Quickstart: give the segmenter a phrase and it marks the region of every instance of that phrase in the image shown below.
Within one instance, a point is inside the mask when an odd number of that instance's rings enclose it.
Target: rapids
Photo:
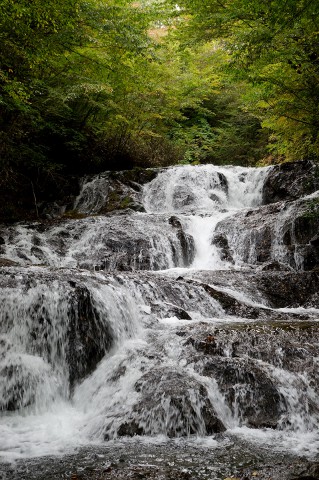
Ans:
[[[112,188],[108,174],[85,180],[74,205],[78,218],[0,227],[1,257],[9,265],[0,269],[0,458],[3,462],[69,452],[131,437],[154,443],[180,442],[191,449],[200,445],[214,449],[223,448],[230,439],[261,446],[269,451],[303,456],[313,460],[318,456],[319,394],[318,274],[307,268],[306,246],[300,244],[295,222],[306,211],[309,199],[318,198],[318,192],[292,201],[263,205],[263,185],[272,168],[218,167],[208,165],[173,167],[159,171],[155,178],[139,188],[138,196],[142,211],[125,210],[101,214]]]

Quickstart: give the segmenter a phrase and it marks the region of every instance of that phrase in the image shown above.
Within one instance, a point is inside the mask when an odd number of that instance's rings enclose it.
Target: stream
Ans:
[[[139,203],[139,209],[126,208],[109,213],[103,210],[115,191],[108,173],[84,179],[81,191],[74,203],[75,217],[0,227],[0,258],[7,263],[0,268],[0,479],[102,479],[106,478],[207,479],[319,479],[319,332],[319,274],[312,267],[312,246],[304,236],[304,223],[310,202],[319,198],[318,190],[292,201],[264,203],[264,185],[272,168],[219,167],[207,165],[172,167],[158,171],[152,180],[142,185],[131,181],[128,187]]]

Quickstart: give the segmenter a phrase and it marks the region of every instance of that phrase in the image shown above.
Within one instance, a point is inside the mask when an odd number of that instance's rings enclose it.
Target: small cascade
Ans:
[[[44,231],[36,225],[32,227],[21,225],[10,230],[4,235],[6,247],[3,256],[20,265],[44,265],[58,267],[73,267],[104,271],[125,270],[160,270],[175,267],[187,267],[193,255],[193,240],[184,232],[178,220],[174,222],[170,217],[147,215],[141,213],[133,216],[129,214],[109,217],[90,217],[73,221],[66,221]]]
[[[90,178],[86,178],[83,180],[82,187],[80,193],[76,198],[74,204],[74,210],[80,213],[85,214],[96,214],[102,209],[105,204],[107,200],[110,189],[110,185],[108,181],[109,174],[102,175],[104,174]]]
[[[36,410],[47,407],[57,395],[67,398],[68,392],[68,369],[66,347],[66,328],[65,321],[68,316],[68,307],[65,295],[61,296],[61,288],[57,282],[53,282],[51,291],[45,286],[31,280],[29,286],[19,282],[16,288],[2,288],[0,292],[1,318],[1,342],[6,353],[0,360],[1,377],[0,404],[2,410],[14,410],[23,408],[33,404]]]
[[[262,204],[262,186],[268,170],[264,168],[252,169],[240,167],[218,167],[210,165],[195,167],[188,166],[171,168],[158,175],[153,181],[144,187],[144,204],[147,212],[177,213],[184,229],[194,240],[196,254],[190,267],[198,269],[217,269],[232,268],[233,261],[228,245],[228,241],[221,244],[220,240],[214,236],[216,228],[224,219],[231,218],[238,210],[257,207]]]
[[[215,229],[217,236],[221,238],[223,243],[232,254],[233,259],[237,267],[251,266],[250,268],[270,262],[282,269],[299,271],[310,270],[316,265],[319,259],[318,253],[311,239],[317,235],[317,221],[315,215],[311,215],[311,206],[313,202],[317,205],[319,192],[291,202],[280,202],[255,209],[244,210],[220,220]]]
[[[173,167],[161,173],[151,182],[144,187],[144,203],[146,211],[151,212],[163,213],[167,212],[195,214],[210,212],[212,214],[225,209],[229,210],[250,207],[255,207],[261,204],[263,182],[267,174],[268,168],[222,167],[217,167],[213,165],[195,166]]]
[[[1,316],[0,335],[1,333],[2,354],[0,361],[1,378],[0,397],[0,410],[18,410],[32,406],[32,411],[40,411],[47,408],[54,398],[69,399],[70,389],[84,377],[93,370],[98,362],[108,350],[125,338],[133,336],[138,329],[136,308],[127,291],[112,278],[112,282],[86,283],[86,278],[75,280],[58,276],[44,275],[41,271],[37,272],[27,271],[28,275],[8,277],[11,285],[1,288],[0,294]]]
[[[141,186],[131,179],[128,188],[141,209],[108,210],[115,189],[109,172],[86,180],[75,204],[80,218],[67,218],[0,228],[0,258],[4,263],[0,270],[0,424],[2,439],[0,458],[14,458],[61,453],[78,446],[107,441],[119,442],[122,437],[185,438],[202,442],[209,435],[216,440],[237,437],[253,443],[259,437],[266,448],[291,449],[287,438],[311,438],[311,454],[319,448],[319,390],[318,367],[319,275],[310,268],[317,252],[302,229],[310,200],[317,199],[317,194],[288,202],[283,201],[263,206],[263,184],[272,168],[221,167],[206,165],[174,167],[160,171]],[[300,446],[301,454],[310,455],[309,450]],[[121,176],[121,193],[126,190]],[[312,236],[316,227],[308,224]]]

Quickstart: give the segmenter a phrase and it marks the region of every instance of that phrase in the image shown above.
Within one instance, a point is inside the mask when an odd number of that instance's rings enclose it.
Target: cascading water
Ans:
[[[265,168],[220,167],[208,166],[175,167],[164,170],[143,188],[141,198],[146,212],[125,212],[96,216],[109,193],[108,175],[88,180],[74,206],[95,216],[46,224],[19,225],[1,229],[3,244],[0,257],[12,262],[14,266],[2,268],[0,300],[0,456],[11,458],[63,453],[67,448],[129,436],[187,437],[189,442],[223,434],[267,445],[276,444],[278,449],[297,450],[309,456],[316,454],[318,445],[319,410],[317,365],[319,356],[317,278],[315,273],[305,273],[303,280],[307,292],[299,295],[285,282],[285,300],[280,297],[284,273],[259,271],[258,235],[247,231],[244,219],[249,221],[263,211],[263,183],[270,169]],[[278,253],[279,238],[275,238],[269,247],[269,260],[286,261],[284,255]],[[284,235],[279,227],[281,207],[276,203],[274,236]],[[93,195],[98,184],[98,197]]]
[[[268,170],[264,168],[256,169],[246,169],[242,167],[217,167],[208,165],[195,168],[190,166],[178,167],[167,170],[145,187],[144,194],[145,207],[148,212],[174,213],[179,215],[185,230],[195,240],[196,255],[192,263],[191,267],[198,269],[220,269],[229,268],[232,263],[223,258],[218,240],[214,235],[215,230],[218,223],[240,210],[259,206],[262,202],[262,190],[263,182]]]

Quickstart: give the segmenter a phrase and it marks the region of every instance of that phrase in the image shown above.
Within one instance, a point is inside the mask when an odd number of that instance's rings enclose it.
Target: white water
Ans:
[[[144,188],[144,203],[147,211],[154,213],[177,213],[186,231],[195,240],[196,255],[191,267],[195,269],[226,269],[231,267],[230,263],[222,260],[217,247],[211,243],[216,226],[224,219],[243,209],[258,207],[262,202],[262,187],[268,168],[252,169],[241,167],[218,167],[211,165],[193,167],[189,166],[172,168],[164,172]]]
[[[2,288],[0,302],[0,344],[3,348],[0,358],[0,401],[5,406],[12,392],[22,391],[18,411],[0,413],[0,455],[5,459],[61,453],[80,445],[117,438],[122,424],[137,421],[147,435],[167,438],[173,430],[177,436],[194,435],[205,440],[206,429],[201,408],[205,401],[197,386],[205,388],[210,403],[230,434],[271,445],[275,439],[278,449],[297,450],[299,454],[314,455],[319,445],[317,412],[304,408],[304,402],[319,403],[309,378],[268,363],[263,367],[266,375],[276,384],[288,407],[280,420],[280,430],[248,428],[246,419],[228,406],[216,380],[201,373],[201,366],[191,345],[185,348],[185,342],[188,337],[176,335],[181,329],[206,327],[209,334],[222,324],[251,321],[227,315],[220,304],[205,292],[200,285],[180,283],[174,278],[186,271],[176,231],[166,222],[171,215],[177,215],[185,232],[195,240],[195,256],[187,271],[229,269],[241,266],[223,258],[218,247],[212,244],[216,226],[223,220],[243,210],[256,208],[262,203],[262,185],[268,169],[247,169],[239,167],[188,166],[169,168],[144,188],[144,205],[148,213],[84,219],[37,232],[24,225],[7,230],[5,257],[24,265],[43,263],[50,266],[95,268],[99,259],[110,255],[105,245],[108,239],[139,238],[145,234],[150,242],[150,270],[169,269],[164,276],[155,273],[139,277],[122,273],[108,278],[101,273],[81,273],[70,270],[52,271],[39,267],[26,268],[19,274],[15,268],[7,279],[9,286]],[[112,333],[112,345],[94,371],[70,390],[66,346],[75,290],[71,283],[83,284],[90,294],[98,318],[102,341],[104,328]],[[174,396],[167,388],[170,376],[175,376],[177,385],[182,377],[186,383],[182,398],[184,417],[174,403]],[[262,298],[238,292],[232,288],[217,288],[249,306],[268,307]],[[98,199],[87,198],[86,192],[92,192],[85,186],[78,202],[83,211],[96,200],[97,210],[107,195],[107,188],[101,188],[101,195]],[[138,269],[146,253],[146,245],[133,248],[131,267]],[[174,311],[177,300],[179,308],[185,309],[191,320],[179,320]],[[109,270],[116,270],[122,252],[120,248],[111,258]],[[225,357],[230,357],[230,346],[222,345]],[[238,396],[246,394],[245,387],[238,385]],[[147,399],[146,405],[140,404],[143,393]],[[311,318],[318,319],[318,313],[313,309]],[[52,327],[43,328],[43,321]],[[175,267],[184,267],[176,272]]]

